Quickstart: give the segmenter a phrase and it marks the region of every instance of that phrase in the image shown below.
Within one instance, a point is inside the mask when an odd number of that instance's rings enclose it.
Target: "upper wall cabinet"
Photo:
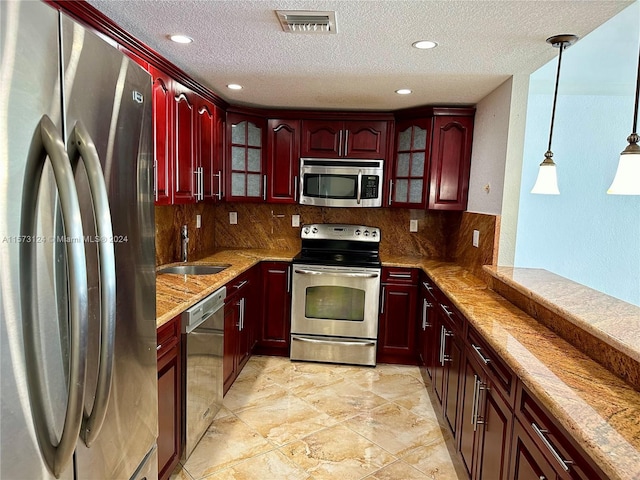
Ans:
[[[194,93],[174,82],[175,88],[173,96],[174,118],[174,174],[175,182],[174,203],[195,203],[199,197],[199,191],[200,182],[195,179],[200,176],[196,166],[195,143],[195,114],[196,110]]]
[[[386,159],[388,121],[384,121],[356,120],[343,121],[327,120],[303,120],[302,127],[301,156],[316,158],[352,158],[375,159]]]
[[[300,152],[300,120],[269,119],[268,123],[267,134],[267,202],[272,203],[289,203],[293,204],[297,202]]]
[[[154,176],[155,180],[154,189],[156,204],[161,205],[173,204],[173,178],[172,111],[173,103],[171,78],[153,67],[148,67],[152,77],[153,117],[154,161]]]
[[[226,197],[228,201],[249,201],[260,202],[266,200],[266,185],[267,179],[264,166],[265,138],[266,122],[264,118],[234,113],[230,113],[227,118],[228,152],[227,150],[226,172],[227,193]]]
[[[434,120],[431,159],[429,197],[428,208],[436,210],[465,210],[467,205],[471,154],[471,148],[473,133],[473,116],[436,116]]]
[[[196,100],[196,168],[195,176],[196,184],[196,200],[220,201],[223,196],[223,157],[224,133],[224,111],[203,98],[198,96]]]
[[[388,205],[406,208],[427,208],[435,210],[453,210],[464,211],[467,205],[474,109],[470,108],[433,108],[421,116],[413,114],[411,118],[398,119],[396,126],[394,159],[390,169]]]
[[[390,205],[411,208],[420,207],[424,208],[426,204],[427,188],[429,184],[428,175],[429,175],[428,164],[431,141],[432,118],[426,118],[407,121],[399,121],[396,125],[396,153],[392,169],[393,173],[389,181],[389,189]]]

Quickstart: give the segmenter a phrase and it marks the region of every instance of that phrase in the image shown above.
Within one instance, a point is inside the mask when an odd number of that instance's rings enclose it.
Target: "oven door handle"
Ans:
[[[293,340],[298,341],[313,343],[326,344],[332,344],[345,345],[350,346],[355,344],[365,346],[374,346],[377,344],[373,341],[342,341],[333,339],[329,340],[314,339],[306,337],[293,337]]]
[[[348,273],[338,272],[320,271],[297,269],[295,269],[295,273],[299,274],[310,275],[326,275],[343,277],[358,278],[376,278],[380,275],[376,273]]]

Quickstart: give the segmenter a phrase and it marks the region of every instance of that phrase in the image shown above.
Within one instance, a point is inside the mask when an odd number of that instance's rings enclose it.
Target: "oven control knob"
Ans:
[[[369,231],[367,230],[365,230],[363,234],[366,238],[367,237],[369,236]]]
[[[310,230],[309,227],[305,227],[303,231],[304,231],[305,234],[308,234]]]
[[[376,231],[372,231],[371,234],[371,236],[375,238],[377,236],[377,232]]]
[[[318,233],[318,231],[317,227],[313,227],[312,229],[312,233],[314,234]]]
[[[354,233],[356,235],[354,236],[359,236],[361,235],[361,231],[360,229],[356,229]]]

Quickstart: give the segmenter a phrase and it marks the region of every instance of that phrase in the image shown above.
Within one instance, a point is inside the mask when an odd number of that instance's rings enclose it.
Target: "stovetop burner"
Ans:
[[[294,263],[301,264],[340,266],[372,267],[381,267],[381,262],[379,256],[380,228],[357,225],[329,224],[313,224],[303,226],[301,234],[302,250],[293,260]]]

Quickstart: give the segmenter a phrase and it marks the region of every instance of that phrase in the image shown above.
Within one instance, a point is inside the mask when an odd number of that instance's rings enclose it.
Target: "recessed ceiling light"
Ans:
[[[227,88],[234,90],[241,90],[243,87],[241,85],[237,84],[229,84],[228,83]]]
[[[169,39],[175,43],[188,44],[193,42],[193,39],[185,35],[179,34],[175,34],[173,35],[169,35]]]
[[[401,95],[405,95],[413,93],[411,89],[406,89],[407,88],[403,89],[399,89],[394,92]]]
[[[417,41],[412,44],[412,46],[418,49],[430,49],[434,48],[438,45],[437,42],[425,40],[420,40],[422,41]]]

